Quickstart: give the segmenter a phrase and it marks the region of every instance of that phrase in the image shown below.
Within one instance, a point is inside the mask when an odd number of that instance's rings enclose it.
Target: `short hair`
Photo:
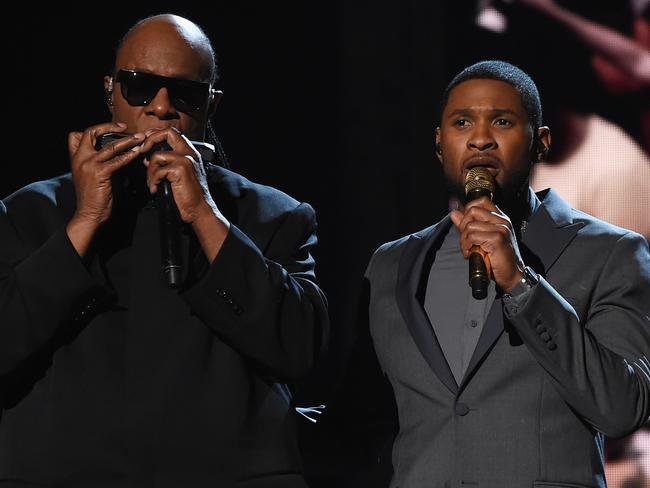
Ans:
[[[516,88],[521,95],[523,105],[527,113],[531,127],[534,130],[542,125],[542,110],[540,98],[538,90],[533,80],[521,69],[509,63],[498,60],[486,60],[474,64],[466,68],[456,75],[447,86],[443,93],[440,111],[440,116],[442,119],[442,114],[448,102],[449,95],[452,89],[464,81],[475,79],[488,79],[506,82]]]

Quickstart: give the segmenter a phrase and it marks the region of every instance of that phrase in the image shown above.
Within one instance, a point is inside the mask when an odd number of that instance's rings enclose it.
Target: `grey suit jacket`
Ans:
[[[624,436],[639,427],[650,415],[650,260],[647,241],[638,234],[608,224],[571,208],[551,190],[539,194],[542,204],[529,223],[521,248],[525,261],[544,277],[533,289],[525,305],[507,317],[499,297],[494,302],[462,384],[456,384],[422,305],[428,272],[435,256],[436,243],[451,223],[448,217],[431,227],[380,247],[372,258],[366,276],[369,286],[369,328],[379,364],[393,388],[400,427],[392,449],[393,476],[391,487],[499,488],[544,487],[604,487],[603,436]]]

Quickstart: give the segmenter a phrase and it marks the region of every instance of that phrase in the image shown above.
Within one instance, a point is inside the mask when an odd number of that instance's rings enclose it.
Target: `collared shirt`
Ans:
[[[424,307],[447,362],[457,383],[460,384],[471,359],[488,314],[496,295],[495,282],[490,281],[487,297],[480,300],[474,299],[468,281],[468,262],[462,255],[459,244],[460,236],[456,227],[452,225],[436,254],[434,262],[429,273],[425,296]]]
[[[461,253],[459,242],[461,238],[456,227],[452,225],[435,255],[435,259],[429,272],[424,303],[424,308],[448,364],[457,383],[461,383],[482,332],[484,325],[497,293],[494,281],[490,281],[486,298],[481,300],[473,299],[468,281],[468,263]],[[512,315],[525,305],[529,292],[519,297],[512,297],[504,301],[504,307],[507,315]],[[540,201],[531,189],[529,190],[528,215],[534,214],[540,206]],[[519,240],[526,225],[519,228]]]

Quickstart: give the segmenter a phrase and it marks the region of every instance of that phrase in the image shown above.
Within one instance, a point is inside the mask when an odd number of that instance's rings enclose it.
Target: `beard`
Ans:
[[[522,172],[510,174],[506,180],[501,182],[495,179],[495,187],[492,201],[508,214],[511,211],[518,209],[521,205],[527,201],[529,182],[530,168]],[[468,203],[464,190],[465,182],[462,178],[452,178],[445,174],[445,183],[448,191],[452,197],[464,204]]]

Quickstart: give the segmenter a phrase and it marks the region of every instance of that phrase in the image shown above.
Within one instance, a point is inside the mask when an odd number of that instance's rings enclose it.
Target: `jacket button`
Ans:
[[[457,403],[455,407],[455,413],[460,416],[464,416],[468,414],[470,410],[467,404],[463,403]]]
[[[552,341],[549,341],[547,344],[547,349],[551,351],[554,351],[556,348],[557,350],[557,344]]]
[[[545,342],[549,342],[551,339],[551,338],[550,334],[546,331],[540,334],[541,339],[545,341]]]

